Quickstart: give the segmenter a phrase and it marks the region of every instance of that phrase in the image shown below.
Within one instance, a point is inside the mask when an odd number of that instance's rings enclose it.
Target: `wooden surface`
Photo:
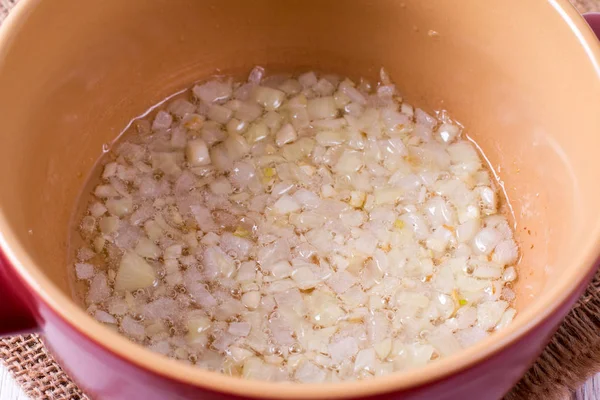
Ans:
[[[581,388],[573,395],[572,399],[579,400],[600,400],[600,374],[599,374],[587,381],[585,385]],[[5,400],[4,399],[0,397],[1,400]]]
[[[4,367],[0,365],[0,400],[28,400],[28,398],[23,392],[16,384],[8,372]]]
[[[6,369],[2,366],[0,366],[0,400],[29,400],[27,396],[25,396],[21,389],[16,385]],[[572,395],[572,399],[564,399],[567,400],[600,400],[600,373],[593,378],[587,381],[585,385]]]

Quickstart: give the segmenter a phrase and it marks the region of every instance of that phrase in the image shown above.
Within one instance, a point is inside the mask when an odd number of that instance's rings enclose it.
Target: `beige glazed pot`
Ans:
[[[370,0],[285,0],[102,0],[22,0],[0,30],[0,240],[4,257],[0,272],[0,334],[37,329],[42,331],[51,350],[81,387],[96,399],[291,398],[497,399],[509,390],[536,358],[593,273],[600,251],[600,75],[600,48],[591,29],[566,0]],[[506,189],[516,216],[516,237],[521,247],[520,278],[516,286],[518,315],[513,324],[473,347],[419,369],[367,381],[335,384],[280,384],[241,380],[195,368],[154,354],[99,325],[71,300],[67,274],[67,236],[69,220],[81,187],[105,144],[111,142],[130,120],[161,99],[219,71],[243,76],[255,65],[265,66],[269,72],[314,69],[358,77],[374,77],[384,65],[407,100],[428,110],[449,110],[483,149]]]

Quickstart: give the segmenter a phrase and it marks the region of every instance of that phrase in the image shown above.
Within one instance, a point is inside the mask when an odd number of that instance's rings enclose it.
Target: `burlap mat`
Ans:
[[[600,271],[598,271],[583,297],[578,302],[563,323],[537,362],[507,396],[504,400],[561,400],[566,399],[591,376],[600,371]],[[0,361],[6,366],[25,393],[34,399],[53,400],[76,400],[88,398],[67,375],[45,348],[42,340],[37,334],[0,339]],[[600,11],[600,0],[571,0],[581,12],[592,11]],[[0,0],[0,24],[14,4],[19,0]]]

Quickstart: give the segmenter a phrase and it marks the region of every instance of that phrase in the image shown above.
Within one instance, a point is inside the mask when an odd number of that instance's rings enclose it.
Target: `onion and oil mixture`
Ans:
[[[422,365],[456,352],[510,323],[516,312],[511,306],[518,250],[508,221],[499,211],[500,193],[475,146],[461,135],[461,127],[442,115],[439,119],[402,101],[384,69],[377,85],[308,72],[298,76],[264,76],[264,69],[256,67],[244,83],[223,77],[195,85],[191,90],[157,107],[150,117],[138,119],[105,156],[91,178],[101,181],[94,189],[85,215],[77,220],[85,245],[76,251],[74,273],[88,312],[98,321],[151,350],[204,368],[235,376],[273,381],[330,382],[370,378]]]

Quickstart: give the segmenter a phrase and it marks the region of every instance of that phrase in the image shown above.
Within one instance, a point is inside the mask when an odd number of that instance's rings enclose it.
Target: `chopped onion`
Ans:
[[[477,234],[474,239],[474,250],[486,255],[491,253],[502,238],[501,234],[493,228],[486,227],[481,230]]]
[[[275,211],[280,214],[288,214],[299,210],[300,206],[294,199],[294,198],[288,195],[282,195],[279,199],[273,206]]]
[[[504,301],[496,301],[494,302],[485,302],[479,305],[477,311],[477,326],[484,330],[488,330],[494,327],[500,320],[504,312],[508,306],[508,303]]]
[[[205,103],[208,104],[215,102],[221,102],[228,99],[232,94],[232,90],[231,86],[228,82],[210,81],[201,85],[196,85],[193,89],[194,95]]]
[[[94,275],[94,266],[93,264],[81,263],[77,263],[76,265],[75,263],[76,273],[77,279],[83,280],[92,278]]]
[[[297,134],[294,128],[291,124],[286,124],[277,132],[276,137],[276,142],[279,147],[281,147],[286,144],[293,142],[297,139]]]
[[[228,332],[233,335],[236,336],[247,336],[250,332],[251,327],[249,323],[245,322],[232,322],[229,326]]]
[[[123,256],[120,262],[118,271],[116,276],[115,285],[115,290],[126,290],[130,291],[138,289],[142,289],[153,285],[156,279],[156,275],[152,267],[142,258],[138,255],[132,252],[126,252]]]
[[[242,302],[244,305],[246,307],[250,310],[255,310],[260,304],[261,296],[260,292],[256,291],[252,291],[245,293],[242,297]]]
[[[213,104],[209,109],[208,114],[207,113],[208,118],[221,124],[225,124],[232,118],[233,114],[232,110],[223,106],[217,104]]]
[[[359,350],[357,342],[355,338],[351,337],[347,337],[333,343],[328,346],[328,350],[331,358],[335,363],[339,363],[356,355]]]
[[[127,215],[133,211],[133,202],[132,198],[128,197],[124,197],[119,199],[108,199],[105,204],[109,212],[114,215],[120,217]]]
[[[308,115],[311,120],[317,120],[331,118],[335,118],[338,113],[336,102],[332,96],[326,96],[328,97],[323,97],[312,99],[308,101],[307,106]]]
[[[356,373],[362,370],[372,371],[374,372],[376,364],[376,354],[374,348],[368,348],[359,351],[356,358],[354,365],[354,372]]]
[[[263,68],[259,66],[255,66],[251,71],[248,78],[248,82],[252,83],[253,84],[260,84],[261,81],[264,76],[265,72],[264,68]]]
[[[317,84],[318,81],[315,73],[311,71],[300,75],[298,78],[298,82],[305,88],[310,88]]]
[[[356,103],[360,105],[366,105],[366,100],[365,96],[361,93],[348,81],[343,81],[339,86],[339,90],[348,97],[351,101]]]
[[[138,242],[135,248],[135,251],[139,256],[152,259],[157,259],[161,254],[161,249],[154,242],[147,238],[141,238]]]
[[[173,121],[172,115],[165,111],[160,110],[157,114],[152,125],[152,130],[156,131],[160,130],[164,130],[168,129],[171,125]]]
[[[495,247],[494,252],[492,257],[493,261],[503,266],[512,264],[516,262],[518,257],[518,250],[517,246],[513,240],[503,240]]]
[[[262,106],[268,111],[276,110],[280,107],[286,97],[285,93],[279,90],[267,87],[261,86],[257,86],[254,91],[254,98],[258,104]]]
[[[461,134],[462,127],[443,112],[438,117],[403,102],[387,72],[381,69],[379,84],[308,72],[294,78],[289,75],[266,76],[263,68],[255,67],[243,83],[224,77],[201,83],[134,122],[135,135],[126,134],[96,172],[97,185],[78,229],[85,243],[77,252],[73,276],[80,281],[89,315],[156,352],[234,376],[276,381],[331,382],[368,378],[427,364],[452,354],[510,323],[517,313],[511,305],[516,295],[509,283],[517,279],[518,248],[507,218],[500,213],[500,193],[475,146]]]
[[[119,227],[120,219],[116,216],[107,216],[102,218],[99,222],[100,231],[105,234],[111,234],[118,231]]]

